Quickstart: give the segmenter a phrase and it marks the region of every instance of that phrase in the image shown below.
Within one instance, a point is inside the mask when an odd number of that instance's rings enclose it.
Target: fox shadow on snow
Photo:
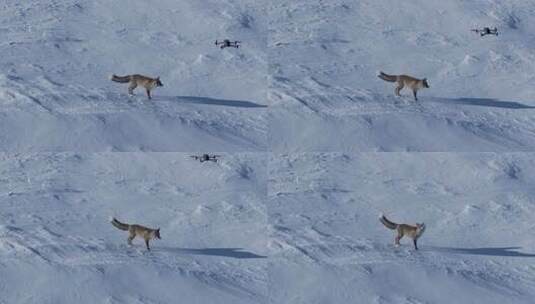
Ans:
[[[476,255],[490,256],[513,257],[535,257],[535,254],[519,252],[518,249],[521,249],[521,247],[493,247],[471,248],[465,248],[443,247],[429,247],[428,251],[433,251],[447,253],[459,254]]]
[[[489,98],[445,98],[443,99],[436,99],[437,102],[445,103],[450,104],[456,104],[477,106],[492,107],[498,108],[515,109],[535,109],[535,106],[531,106],[523,104],[518,102],[510,101],[503,101],[495,99]]]
[[[259,255],[251,252],[245,251],[241,248],[205,248],[197,249],[185,248],[163,247],[159,247],[157,250],[170,252],[178,254],[197,255],[218,256],[222,257],[226,257],[240,259],[245,259],[266,258],[266,256]]]
[[[214,98],[207,97],[185,96],[163,96],[159,97],[154,97],[153,100],[168,100],[175,101],[181,103],[201,104],[208,105],[213,105],[233,107],[250,108],[266,108],[267,105],[258,104],[250,101],[236,100],[230,100]]]

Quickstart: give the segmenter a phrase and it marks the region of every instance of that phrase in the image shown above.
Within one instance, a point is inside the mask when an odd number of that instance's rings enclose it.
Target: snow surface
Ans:
[[[0,144],[4,151],[189,151],[207,150],[228,151],[251,151],[266,150],[267,124],[266,112],[267,64],[265,52],[266,38],[263,23],[264,13],[261,5],[251,7],[245,3],[238,5],[230,1],[186,1],[164,0],[154,3],[146,1],[125,2],[104,0],[88,1],[64,0],[47,1],[39,0],[18,1],[10,0],[0,5],[0,32],[4,40],[0,45],[0,109]],[[160,77],[164,87],[155,89],[153,102],[148,102],[143,90],[137,88],[137,97],[128,97],[126,84],[113,83],[108,79],[111,74],[125,75],[136,73]],[[245,41],[243,49],[221,50],[214,45],[215,39],[239,38]]]
[[[0,195],[0,303],[177,303],[178,299],[194,303],[265,303],[267,258],[266,253],[266,157],[259,154],[240,154],[226,155],[219,164],[193,162],[188,155],[179,153],[116,153],[82,154],[71,153],[2,155],[0,161],[2,179]],[[151,241],[152,251],[146,252],[142,239],[135,239],[133,248],[127,245],[127,232],[116,229],[109,223],[108,216],[114,216],[124,222],[160,228],[162,240]]]
[[[532,303],[535,296],[535,224],[535,153],[535,44],[535,2],[531,0],[412,0],[312,0],[302,1],[204,0],[200,1],[8,0],[0,3],[0,196],[0,304],[135,303],[286,303],[290,304],[365,303]],[[394,234],[376,219],[381,212],[397,223],[425,222],[427,228],[416,252],[406,237],[397,248],[393,246]],[[420,91],[417,103],[405,89],[401,98],[393,96],[394,85],[377,79],[377,71],[428,78],[431,88]],[[155,89],[149,102],[141,88],[130,98],[125,84],[111,83],[109,76],[135,73],[161,77],[164,87]],[[161,229],[162,240],[152,240],[150,253],[139,238],[127,246],[127,233],[110,225],[109,218]],[[221,154],[220,162],[199,162],[189,156],[200,151]],[[498,27],[499,36],[480,37],[469,29],[486,26]],[[241,48],[218,49],[215,39],[241,40]]]
[[[353,155],[337,153],[307,153],[279,156],[270,161],[269,206],[269,225],[270,237],[268,246],[273,267],[268,268],[270,297],[273,303],[532,303],[535,289],[535,269],[531,263],[535,255],[533,215],[535,211],[534,171],[535,155],[523,153],[512,154],[394,153],[364,153]],[[427,229],[418,244],[420,250],[415,251],[409,239],[402,239],[400,248],[394,246],[395,233],[380,224],[376,215],[382,212],[397,223],[425,222]]]
[[[535,4],[532,0],[483,0],[465,1],[417,0],[413,1],[367,0],[354,1],[333,0],[329,1],[290,1],[274,8],[270,22],[272,29],[268,42],[270,63],[270,101],[273,109],[270,114],[270,145],[274,151],[282,152],[315,151],[497,151],[531,151],[535,145],[535,73],[535,19],[533,15]],[[394,84],[382,81],[375,75],[381,70],[390,74],[405,74],[428,79],[430,87],[419,92],[419,102],[413,102],[411,91],[402,91],[403,98],[394,97]],[[498,27],[499,37],[489,36],[482,38],[469,30],[482,26]]]

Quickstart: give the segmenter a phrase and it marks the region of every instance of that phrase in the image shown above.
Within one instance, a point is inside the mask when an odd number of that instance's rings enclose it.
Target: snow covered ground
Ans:
[[[535,206],[534,175],[535,154],[370,153],[351,155],[336,153],[305,153],[272,157],[269,168],[269,225],[270,237],[268,247],[273,267],[268,268],[270,297],[273,303],[532,303],[535,292],[535,243],[532,236],[535,232],[534,218]],[[400,248],[393,247],[395,233],[378,222],[378,215],[382,212],[398,223],[424,222],[427,228],[419,243],[419,250],[415,252],[409,239],[402,239]]]
[[[251,151],[266,150],[267,122],[266,117],[267,65],[265,52],[266,38],[263,23],[264,14],[261,5],[252,7],[245,2],[239,6],[232,1],[206,1],[200,2],[165,0],[154,3],[143,1],[127,2],[102,0],[90,1],[65,0],[43,1],[18,1],[10,0],[0,5],[0,32],[3,38],[0,47],[0,145],[3,151],[187,151],[203,150],[230,151]],[[164,86],[153,91],[154,101],[148,102],[144,92],[139,88],[135,98],[128,97],[126,84],[113,83],[108,79],[111,74],[124,75],[137,73],[160,77]],[[214,45],[215,39],[244,39],[244,48],[221,50]]]
[[[535,3],[531,0],[415,1],[361,0],[254,1],[250,0],[154,1],[8,0],[0,3],[0,188],[0,303],[140,303],[322,303],[532,303],[535,295],[534,189],[535,145]],[[377,218],[382,211],[396,223],[426,222],[427,229],[416,252],[406,238],[398,248],[393,246],[394,233],[381,225]],[[420,102],[414,102],[406,89],[401,98],[393,96],[394,86],[375,77],[380,70],[392,74],[405,74],[428,79],[431,88],[419,91]],[[125,222],[161,228],[162,239],[153,241],[151,253],[138,238],[130,248],[126,234],[108,223],[111,215]],[[127,85],[110,82],[110,74],[160,76],[165,87],[154,89],[151,102],[139,88],[135,97],[127,96]],[[221,161],[200,163],[188,156],[202,151],[221,154]],[[498,27],[499,36],[480,37],[469,30],[482,26]],[[241,40],[241,48],[218,49],[214,40]]]
[[[41,154],[2,155],[0,161],[2,179],[0,190],[0,303],[125,303],[175,303],[180,298],[192,303],[263,303],[266,298],[266,224],[266,156],[261,154],[244,154],[224,155],[220,163],[199,163],[180,153],[161,153]],[[151,242],[152,252],[147,252],[142,240],[136,239],[132,248],[126,244],[127,232],[116,229],[107,220],[112,215],[125,222],[161,228],[161,239]]]
[[[535,9],[535,2],[528,0],[487,0],[463,1],[418,0],[412,1],[368,0],[355,1],[333,0],[329,1],[290,1],[274,8],[270,22],[273,31],[268,40],[270,64],[270,102],[273,106],[270,117],[270,145],[274,151],[500,151],[531,151],[535,146],[535,73],[535,20],[532,16]],[[394,96],[394,84],[382,81],[375,76],[381,70],[390,74],[405,74],[428,79],[431,88],[419,91],[420,102],[412,102],[412,92],[404,90],[402,99]],[[487,36],[482,38],[469,30],[485,26],[499,28],[499,37]]]

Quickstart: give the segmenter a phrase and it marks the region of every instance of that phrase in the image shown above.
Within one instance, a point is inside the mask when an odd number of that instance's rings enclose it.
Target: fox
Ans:
[[[425,223],[418,223],[414,226],[406,224],[399,224],[392,222],[386,218],[385,214],[380,214],[379,219],[382,224],[389,229],[396,230],[398,235],[395,238],[395,245],[398,246],[400,245],[400,241],[403,236],[407,236],[413,239],[413,242],[415,250],[418,250],[417,241],[424,233],[426,228]]]
[[[400,91],[406,86],[412,89],[415,101],[418,101],[417,95],[417,91],[424,88],[429,88],[428,82],[426,78],[422,79],[418,79],[407,75],[390,75],[386,74],[381,71],[378,77],[383,80],[389,82],[396,82],[397,86],[395,89],[395,96],[401,96]]]
[[[129,235],[127,241],[129,245],[132,245],[132,240],[137,236],[144,238],[147,250],[150,251],[149,241],[152,239],[161,239],[160,232],[160,228],[155,229],[147,228],[147,227],[135,224],[133,225],[126,224],[119,221],[115,218],[111,218],[111,224],[117,228],[121,230],[128,231]]]
[[[114,74],[110,78],[110,80],[115,82],[122,83],[129,83],[128,92],[130,95],[134,95],[134,89],[140,86],[144,87],[146,89],[146,93],[149,100],[152,100],[151,94],[151,90],[157,87],[164,87],[159,77],[153,78],[137,74],[122,76],[118,76]]]

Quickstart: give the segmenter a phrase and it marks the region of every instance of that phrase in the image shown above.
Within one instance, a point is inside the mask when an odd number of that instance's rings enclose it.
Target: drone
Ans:
[[[202,163],[206,161],[208,161],[217,162],[220,155],[215,155],[204,154],[200,155],[191,155],[190,157],[201,162]]]
[[[498,31],[496,27],[492,28],[492,29],[488,27],[484,27],[483,29],[472,29],[471,31],[475,32],[476,33],[480,34],[481,37],[488,35],[493,35],[498,36]]]
[[[220,41],[216,40],[215,43],[216,46],[220,46],[221,49],[223,49],[227,47],[230,47],[239,48],[241,41],[231,41],[227,39]]]

